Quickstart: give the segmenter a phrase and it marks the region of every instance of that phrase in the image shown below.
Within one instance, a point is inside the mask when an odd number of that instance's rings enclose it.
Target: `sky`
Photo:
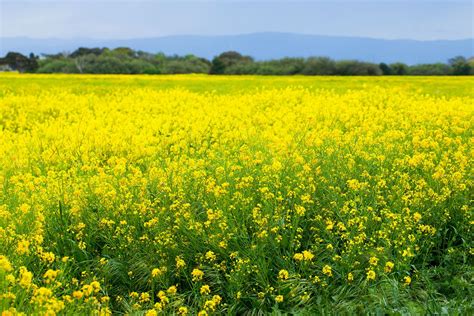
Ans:
[[[125,39],[154,37],[172,35],[224,35],[263,32],[284,32],[323,35],[352,36],[392,39],[412,39],[423,40],[446,39],[462,39],[474,37],[474,8],[473,1],[382,0],[360,1],[353,0],[311,1],[276,1],[262,0],[258,1],[234,0],[207,1],[197,0],[180,1],[104,0],[58,0],[54,1],[38,0],[0,0],[0,37],[63,38]]]

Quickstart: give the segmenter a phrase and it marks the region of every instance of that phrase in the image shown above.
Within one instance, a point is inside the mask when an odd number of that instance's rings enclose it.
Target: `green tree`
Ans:
[[[37,71],[39,73],[78,73],[78,70],[73,60],[71,59],[67,59],[64,58],[60,59],[48,59],[40,60],[39,65],[39,67]]]
[[[471,71],[471,66],[466,58],[461,56],[457,56],[457,57],[452,58],[449,60],[449,64],[452,68],[452,71],[454,75],[469,75]]]
[[[32,53],[27,57],[20,53],[16,52],[8,52],[4,58],[0,58],[0,65],[6,65],[13,70],[21,72],[31,72],[29,73],[35,72],[38,68],[38,57]]]
[[[307,75],[336,75],[336,63],[331,59],[327,57],[309,57],[306,61],[304,68],[302,70],[302,74]]]
[[[406,64],[402,63],[392,63],[394,64],[390,64],[389,68],[390,66],[393,75],[406,75],[408,72],[408,67]]]
[[[74,58],[80,57],[81,56],[90,55],[90,54],[98,56],[102,54],[104,52],[104,48],[89,48],[81,47],[79,48],[69,55],[69,57]]]
[[[126,47],[118,47],[116,48],[111,50],[107,52],[106,53],[111,56],[121,58],[132,58],[136,57],[136,53],[133,49]]]
[[[381,70],[384,76],[385,75],[392,75],[393,73],[392,68],[388,65],[385,63],[381,63],[380,62],[379,67]]]
[[[210,71],[211,74],[222,74],[226,73],[226,69],[239,64],[245,64],[253,62],[253,58],[249,56],[244,56],[237,52],[233,51],[229,51],[221,54],[213,59]]]
[[[437,63],[433,64],[421,64],[410,66],[408,69],[408,74],[411,75],[417,75],[430,76],[434,75],[439,76],[444,75],[448,75],[452,74],[452,69],[449,65],[442,63]]]
[[[474,75],[474,57],[470,58],[468,61],[469,66],[470,64],[470,73],[468,74],[473,75]]]
[[[378,65],[366,62],[362,62],[355,60],[344,60],[336,62],[336,74],[339,75],[363,76],[372,75],[381,75],[382,72]]]

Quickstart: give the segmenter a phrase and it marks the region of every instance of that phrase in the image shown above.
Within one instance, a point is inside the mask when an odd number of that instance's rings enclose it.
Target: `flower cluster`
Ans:
[[[368,289],[395,283],[396,291],[409,291],[420,283],[418,271],[448,254],[452,260],[471,257],[474,253],[468,242],[472,233],[474,97],[419,93],[423,82],[441,87],[448,78],[429,81],[379,79],[361,89],[352,89],[357,82],[339,78],[305,79],[265,79],[266,89],[255,89],[251,83],[264,79],[212,78],[188,76],[167,78],[114,76],[39,76],[1,75],[0,84],[0,309],[13,314],[108,314],[112,312],[135,314],[244,314],[252,307],[252,313],[272,312],[297,313],[298,309],[317,305],[326,297],[357,296]],[[244,88],[222,91],[221,85],[248,85]],[[456,84],[468,91],[470,79],[459,79]],[[191,87],[166,89],[168,82]],[[305,86],[292,86],[295,80]],[[318,89],[320,84],[331,89]]]

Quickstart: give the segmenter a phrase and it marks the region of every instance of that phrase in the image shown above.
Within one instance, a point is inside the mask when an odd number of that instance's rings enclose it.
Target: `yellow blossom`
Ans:
[[[157,268],[154,268],[151,273],[152,277],[154,278],[159,277],[163,273],[161,269]]]
[[[394,263],[390,261],[389,261],[387,262],[386,262],[384,270],[386,274],[387,273],[391,272],[394,266]]]
[[[298,253],[294,254],[293,258],[298,261],[302,261],[304,258],[303,254],[301,253]]]
[[[376,275],[375,271],[371,270],[370,269],[367,273],[367,280],[375,280],[376,276]]]
[[[167,289],[167,293],[171,295],[173,295],[177,293],[177,288],[174,284],[173,286],[171,286]]]
[[[194,268],[191,274],[192,274],[192,279],[194,282],[202,280],[203,276],[204,276],[204,272],[199,269],[195,268],[195,270]]]
[[[73,291],[72,296],[77,299],[81,299],[83,297],[83,293],[80,291]]]
[[[33,274],[26,269],[27,268],[22,266],[19,270],[20,270],[19,285],[25,288],[29,288],[31,286],[33,277]]]
[[[409,285],[411,282],[411,277],[409,276],[405,276],[403,280],[405,285]]]
[[[0,269],[7,272],[11,272],[13,269],[10,262],[6,256],[2,255],[0,255]]]
[[[151,309],[145,312],[145,316],[157,316],[158,314],[156,310],[155,309]]]
[[[371,257],[369,260],[369,264],[372,266],[377,266],[379,259],[376,257]]]
[[[55,280],[60,271],[61,270],[53,270],[49,269],[44,273],[43,277],[45,278],[45,282],[48,283],[49,283],[54,280]]]
[[[352,273],[348,273],[347,278],[348,282],[352,282],[354,279],[354,277]]]
[[[332,276],[333,274],[332,275],[332,270],[331,266],[327,265],[325,265],[322,270],[323,274],[327,275],[328,276]]]
[[[25,254],[29,253],[29,248],[30,242],[26,240],[20,240],[17,245],[17,251],[21,256],[21,254]]]
[[[180,256],[176,257],[176,267],[177,269],[181,269],[186,266],[186,264],[184,260],[180,257],[178,257]]]
[[[310,251],[306,251],[306,250],[301,253],[303,253],[303,257],[305,261],[311,261],[314,257],[314,253],[313,255]]]
[[[279,279],[284,280],[288,279],[289,275],[288,271],[284,269],[283,269],[279,271],[278,276]]]
[[[422,217],[420,213],[416,212],[413,214],[413,218],[415,222],[419,222],[420,221]]]
[[[207,253],[206,251],[205,258],[210,261],[214,261],[216,259],[216,255],[213,253],[215,252],[209,251]]]
[[[201,285],[200,292],[202,295],[206,295],[210,294],[211,291],[209,285],[203,285],[202,287]]]

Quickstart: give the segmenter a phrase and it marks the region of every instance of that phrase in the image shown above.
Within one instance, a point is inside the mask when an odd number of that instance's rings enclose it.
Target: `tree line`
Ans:
[[[0,70],[10,70],[29,73],[77,73],[100,74],[184,74],[193,73],[239,75],[249,74],[254,75],[345,75],[349,76],[358,75],[366,76],[379,75],[474,75],[474,60],[459,56],[452,58],[445,63],[408,65],[403,63],[379,64],[354,60],[341,60],[337,61],[327,57],[291,58],[286,58],[264,61],[256,61],[250,56],[243,55],[234,51],[225,52],[209,60],[192,55],[180,56],[176,55],[168,56],[162,53],[154,54],[125,47],[121,47],[113,49],[103,48],[87,48],[81,47],[71,53],[63,53],[44,55],[40,57],[33,54],[26,56],[16,52],[10,52],[0,59]]]

